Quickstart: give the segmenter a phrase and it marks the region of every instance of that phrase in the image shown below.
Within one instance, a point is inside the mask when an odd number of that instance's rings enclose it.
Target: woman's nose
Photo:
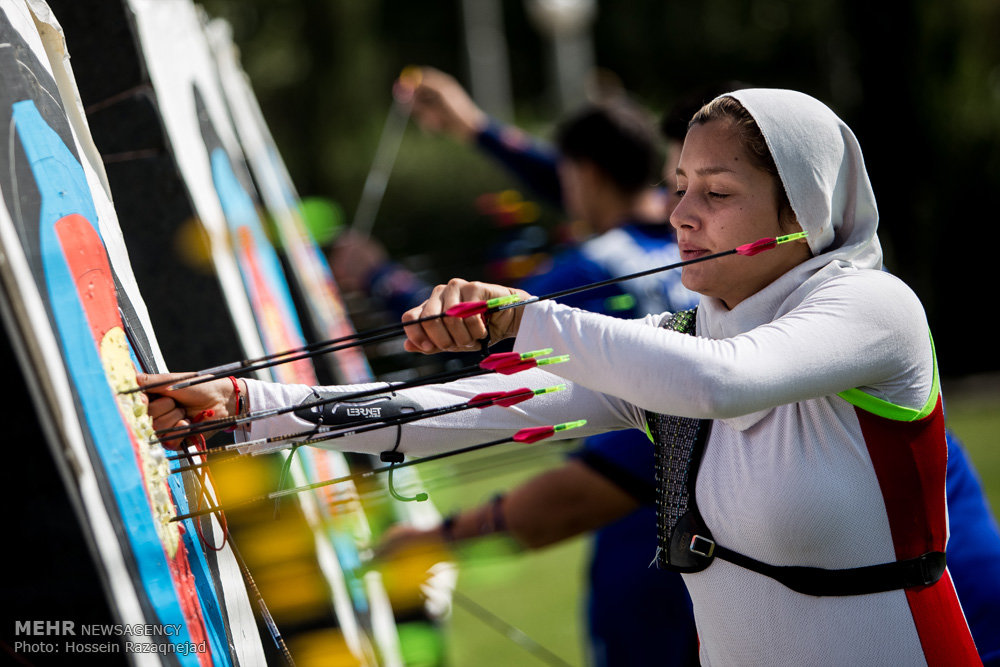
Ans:
[[[689,198],[683,195],[674,195],[673,207],[668,220],[675,229],[680,229],[683,227],[690,228],[695,227],[698,223],[698,219]]]

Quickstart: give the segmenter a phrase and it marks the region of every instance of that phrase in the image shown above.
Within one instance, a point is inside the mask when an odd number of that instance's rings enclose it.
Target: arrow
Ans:
[[[744,244],[735,248],[638,272],[548,294],[543,296],[533,297],[488,308],[486,312],[497,312],[538,302],[556,299],[586,291],[694,264],[732,255],[752,256],[773,249],[782,244],[806,238],[807,232],[803,231],[781,236],[763,238],[748,244]],[[458,308],[472,302],[467,302],[455,305],[451,310]]]
[[[312,490],[349,481],[357,481],[399,469],[475,451],[511,442],[531,444],[552,437],[559,433],[586,425],[586,420],[582,419],[559,424],[524,428],[510,436],[453,450],[376,468],[331,479],[260,495],[237,503],[229,507],[217,506],[202,509],[173,517],[170,521],[175,522],[258,502],[269,501]]]
[[[184,380],[169,380],[131,388],[120,392],[122,394],[166,388],[173,390],[185,388],[237,373],[246,373],[320,355],[384,340],[403,334],[404,327],[449,317],[469,317],[485,313],[499,306],[520,300],[518,295],[508,295],[484,301],[463,302],[439,314],[424,317],[405,323],[395,323],[378,327],[362,332],[353,333],[338,338],[315,342],[287,350],[249,359],[232,362],[195,371],[192,377]]]
[[[123,394],[138,391],[147,391],[165,387],[178,389],[213,380],[238,372],[249,372],[318,355],[376,342],[403,334],[406,327],[448,317],[465,318],[497,312],[538,302],[556,299],[586,291],[670,270],[735,254],[753,256],[789,242],[806,238],[807,233],[803,231],[782,236],[765,238],[727,250],[581,286],[523,300],[517,295],[507,295],[489,300],[462,302],[451,307],[441,313],[420,318],[404,323],[390,324],[338,338],[309,344],[301,347],[248,360],[233,362],[195,372],[193,377],[180,381],[166,381],[123,390]]]

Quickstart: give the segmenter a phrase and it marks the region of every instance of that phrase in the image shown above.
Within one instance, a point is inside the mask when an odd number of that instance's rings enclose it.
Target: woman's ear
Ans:
[[[783,232],[792,233],[803,231],[795,213],[788,201],[782,203],[780,208],[778,217],[779,227]]]

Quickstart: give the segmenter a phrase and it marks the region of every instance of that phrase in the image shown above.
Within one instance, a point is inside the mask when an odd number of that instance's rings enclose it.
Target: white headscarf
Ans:
[[[719,339],[738,335],[773,320],[795,307],[820,283],[841,273],[862,269],[882,269],[882,251],[876,234],[878,217],[875,200],[858,142],[851,129],[825,105],[810,96],[795,91],[774,89],[746,89],[726,94],[740,101],[758,124],[773,157],[793,210],[807,237],[813,257],[793,268],[763,289],[744,300],[731,310],[717,298],[702,296],[696,318],[699,335]],[[723,421],[739,430],[748,429],[770,411],[766,410]]]
[[[732,312],[716,299],[703,296],[697,324],[702,335],[717,338],[733,336],[765,323],[794,307],[815,284],[839,272],[860,269],[882,269],[882,251],[876,234],[878,217],[875,199],[858,142],[851,129],[824,104],[804,93],[780,89],[745,89],[725,94],[738,100],[756,121],[768,146],[798,222],[808,234],[807,238],[813,257],[789,271],[773,283],[740,303]]]
[[[808,243],[814,255],[847,263],[857,268],[882,268],[882,253],[876,234],[878,217],[874,194],[866,171],[860,146],[851,129],[824,104],[801,92],[777,89],[746,89],[727,94],[739,101],[755,120],[769,147],[793,209],[802,228],[808,232]]]

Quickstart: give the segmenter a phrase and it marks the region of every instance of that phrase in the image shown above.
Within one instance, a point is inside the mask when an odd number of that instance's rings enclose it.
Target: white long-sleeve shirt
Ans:
[[[883,563],[919,554],[901,554],[893,536],[900,519],[885,500],[886,484],[914,488],[914,515],[944,502],[943,431],[940,446],[917,441],[911,451],[874,454],[863,414],[836,394],[855,387],[892,404],[919,410],[935,397],[934,356],[923,311],[915,295],[899,280],[881,271],[835,271],[810,281],[810,289],[800,295],[789,275],[725,313],[717,302],[704,301],[699,313],[698,338],[660,329],[663,315],[628,322],[543,302],[526,306],[516,344],[519,351],[554,346],[555,353],[571,355],[567,363],[508,376],[494,375],[399,392],[425,408],[456,404],[480,392],[521,387],[539,388],[569,381],[566,391],[538,397],[513,407],[465,411],[404,426],[399,449],[413,457],[503,437],[523,427],[585,418],[588,426],[570,436],[644,426],[645,410],[716,420],[698,477],[697,498],[702,515],[719,544],[766,562],[837,569]],[[718,560],[702,572],[684,575],[693,599],[704,664],[925,664],[927,633],[914,618],[937,618],[961,631],[964,621],[948,575],[932,587],[936,597],[915,600],[905,591],[841,598],[816,598],[796,593],[767,577]],[[251,382],[249,399],[254,410],[302,402],[312,397],[312,388]],[[385,429],[330,442],[334,447],[376,453],[393,447],[396,429]],[[305,429],[309,425],[291,414],[254,425],[250,438]],[[926,465],[933,473],[915,480],[910,467]],[[882,458],[899,463],[899,470],[879,463]],[[361,386],[327,388],[332,391],[357,391]]]
[[[914,294],[898,280],[882,272],[868,271],[839,276],[827,281],[789,314],[736,335],[720,331],[721,339],[688,336],[659,328],[665,314],[629,322],[543,302],[526,307],[515,347],[521,351],[555,346],[554,354],[569,354],[569,362],[507,376],[489,375],[435,386],[406,389],[400,392],[426,409],[450,405],[484,392],[527,387],[535,389],[571,381],[568,389],[508,408],[467,411],[404,426],[401,450],[417,457],[447,450],[531,426],[586,418],[586,428],[566,433],[568,438],[625,428],[645,428],[644,410],[699,418],[722,419],[739,426],[759,419],[762,411],[805,398],[827,396],[856,387],[891,403],[919,409],[927,402],[934,379],[933,354],[922,309]],[[250,381],[250,401],[255,411],[300,403],[312,396],[312,388],[300,385],[274,385]],[[290,414],[253,424],[251,439],[305,430],[312,425]],[[374,454],[392,446],[396,434],[374,431],[331,446]],[[763,292],[740,305],[741,325],[723,325],[721,329],[752,326],[755,301]],[[325,387],[325,391],[347,393],[391,385],[375,384]]]

